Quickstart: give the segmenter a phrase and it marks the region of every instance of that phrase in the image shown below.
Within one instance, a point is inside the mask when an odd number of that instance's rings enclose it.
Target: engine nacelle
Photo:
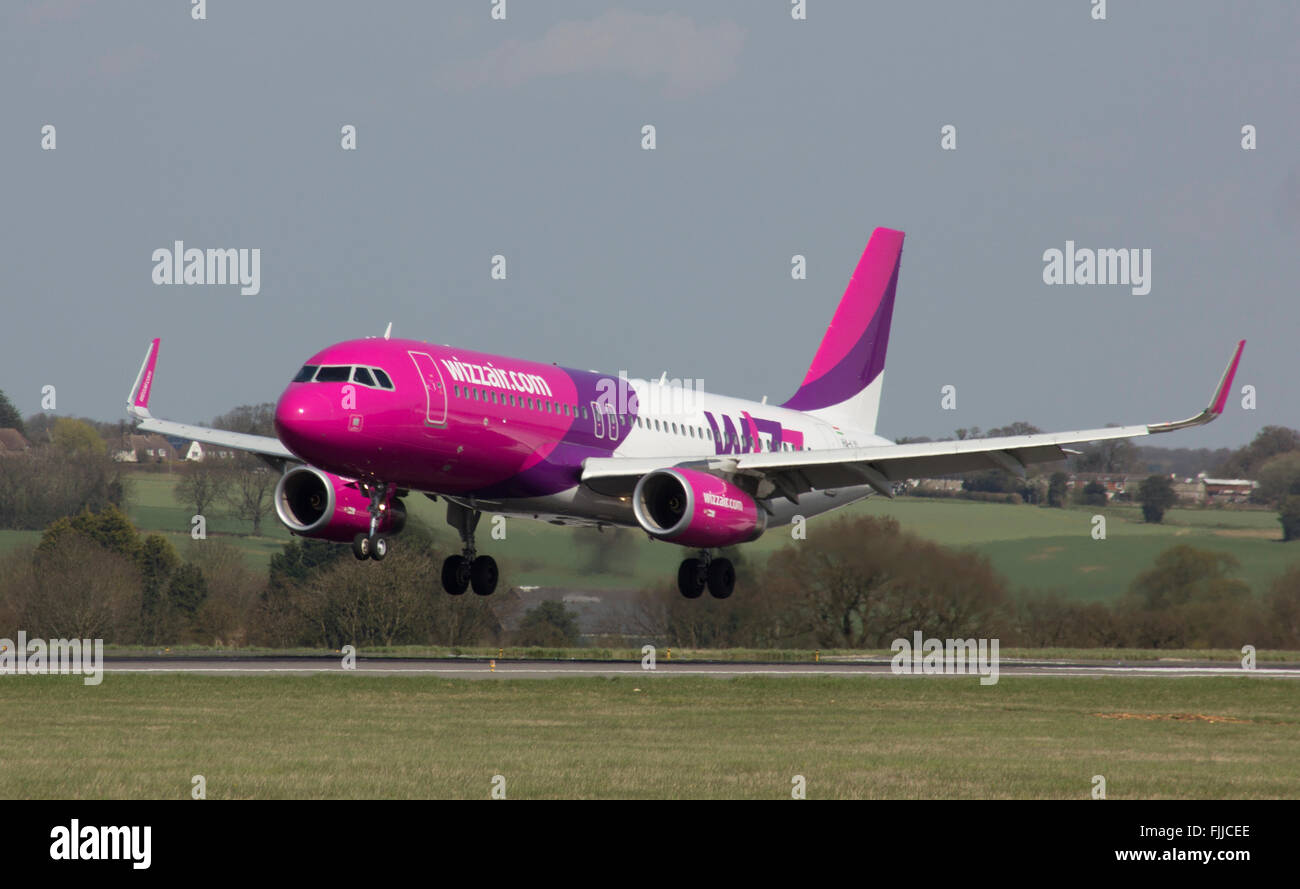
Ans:
[[[310,466],[296,466],[283,474],[276,487],[274,497],[276,512],[282,523],[296,535],[339,542],[350,542],[358,533],[368,533],[370,525],[369,498],[360,491],[353,480],[343,478]],[[406,511],[400,500],[393,499],[384,511],[378,530],[391,535],[401,531],[406,521]]]
[[[727,546],[754,540],[766,529],[766,514],[745,491],[724,479],[699,471],[683,469],[659,469],[646,474],[637,483],[633,497],[634,514],[641,527],[652,536],[685,546],[705,548]]]

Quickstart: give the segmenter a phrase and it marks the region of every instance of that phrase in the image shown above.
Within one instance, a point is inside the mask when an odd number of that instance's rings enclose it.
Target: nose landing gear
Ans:
[[[386,557],[389,547],[388,539],[377,532],[385,510],[389,509],[390,489],[388,483],[366,484],[362,483],[359,488],[370,497],[369,507],[370,523],[369,533],[359,533],[353,539],[352,550],[355,557],[359,560],[372,559],[380,562]]]
[[[448,500],[447,505],[447,522],[459,531],[463,546],[462,555],[451,555],[444,561],[441,580],[444,590],[451,595],[461,595],[470,587],[476,595],[484,596],[490,595],[496,590],[499,574],[496,562],[491,556],[477,554],[474,542],[474,533],[481,516],[481,511],[470,509]]]

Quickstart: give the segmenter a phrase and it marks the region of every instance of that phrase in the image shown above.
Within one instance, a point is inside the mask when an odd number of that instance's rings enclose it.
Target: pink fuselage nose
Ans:
[[[337,408],[336,399],[331,399],[325,385],[294,383],[287,388],[278,401],[275,412],[275,425],[278,436],[284,445],[300,457],[315,464],[330,452],[330,441],[338,436],[344,421],[341,410]]]

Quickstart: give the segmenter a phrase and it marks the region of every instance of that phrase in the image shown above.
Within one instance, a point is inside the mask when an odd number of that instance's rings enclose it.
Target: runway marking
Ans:
[[[978,674],[896,674],[879,664],[834,669],[820,668],[730,668],[681,665],[646,671],[633,665],[572,664],[528,667],[498,664],[495,670],[488,666],[417,665],[386,667],[359,664],[356,670],[345,670],[340,665],[280,666],[261,665],[213,666],[201,664],[178,664],[163,666],[116,666],[106,663],[104,671],[118,673],[299,674],[330,673],[359,673],[383,675],[429,674],[530,677],[635,675],[640,676],[822,676],[975,678]],[[1175,678],[1242,676],[1300,678],[1300,669],[1258,668],[1251,670],[1228,667],[1154,667],[1109,665],[1018,668],[1014,665],[1003,665],[998,677],[1060,677],[1071,678],[1136,675],[1154,675]]]

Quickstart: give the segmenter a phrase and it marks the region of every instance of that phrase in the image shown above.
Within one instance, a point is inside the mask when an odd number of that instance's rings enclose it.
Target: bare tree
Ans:
[[[194,514],[206,517],[213,506],[222,498],[223,490],[228,482],[228,472],[210,458],[204,460],[187,462],[181,471],[179,479],[174,488],[173,495],[177,501],[194,509]]]
[[[16,570],[9,580],[13,603],[23,626],[31,633],[49,638],[102,638],[110,642],[129,643],[135,640],[141,605],[141,583],[139,569],[125,556],[108,550],[79,534],[72,534],[57,543],[51,551],[13,566]]]
[[[231,515],[251,523],[253,535],[260,535],[262,521],[271,510],[274,490],[279,478],[268,467],[255,457],[242,455],[235,458],[230,473],[230,481],[222,494],[229,507]]]

